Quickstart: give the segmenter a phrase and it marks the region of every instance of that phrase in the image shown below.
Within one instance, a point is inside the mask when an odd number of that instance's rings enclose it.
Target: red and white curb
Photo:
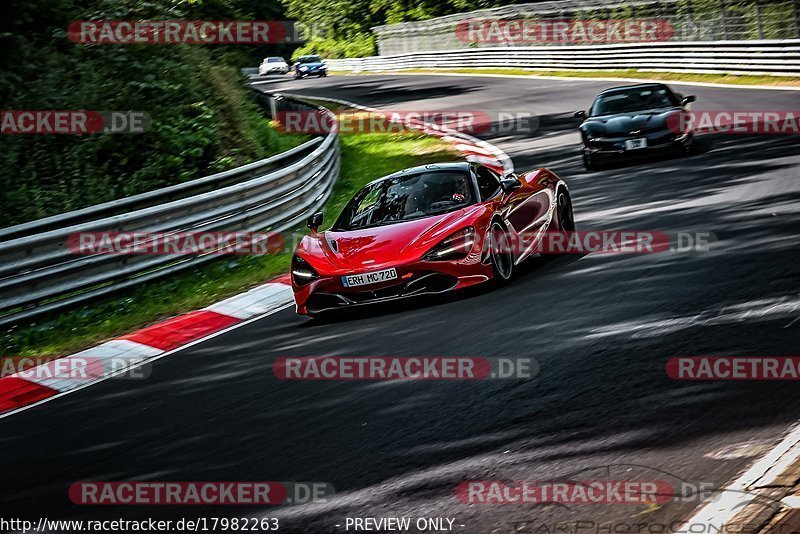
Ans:
[[[483,164],[503,175],[513,173],[514,167],[509,156],[499,148],[492,144],[451,128],[418,120],[411,120],[412,126],[427,134],[438,137],[454,146],[466,160]],[[327,97],[311,96],[282,92],[275,92],[276,95],[284,95],[294,98],[315,100],[334,103],[375,114],[384,114],[390,111],[365,106],[341,99]]]
[[[105,380],[251,321],[287,307],[294,300],[288,274],[203,309],[187,313],[144,328],[89,349],[7,376],[0,378],[0,418],[6,417],[31,407]],[[93,372],[76,375],[75,370],[87,366],[87,362],[91,362]]]

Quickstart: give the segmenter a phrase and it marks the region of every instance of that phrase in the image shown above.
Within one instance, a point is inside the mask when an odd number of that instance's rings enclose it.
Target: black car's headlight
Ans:
[[[305,285],[319,278],[319,275],[307,261],[298,256],[294,256],[292,260],[291,270],[293,278],[298,285]]]
[[[462,259],[467,256],[475,242],[475,231],[473,227],[467,227],[456,232],[447,237],[422,257],[427,261],[448,261]]]

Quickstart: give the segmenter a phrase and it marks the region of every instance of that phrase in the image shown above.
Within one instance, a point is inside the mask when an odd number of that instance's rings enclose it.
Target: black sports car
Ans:
[[[582,141],[582,155],[584,166],[589,170],[595,169],[603,162],[615,158],[648,154],[654,151],[673,150],[688,154],[694,149],[695,137],[688,116],[689,104],[697,99],[694,95],[682,97],[665,84],[650,83],[608,89],[598,94],[589,111],[576,111],[574,116],[583,120],[580,129]]]
[[[296,79],[308,76],[314,76],[323,77],[327,76],[327,67],[318,55],[311,55],[309,56],[302,56],[298,58],[294,66],[294,76]]]

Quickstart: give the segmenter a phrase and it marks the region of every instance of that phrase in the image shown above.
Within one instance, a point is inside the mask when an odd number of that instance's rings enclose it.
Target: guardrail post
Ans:
[[[793,10],[795,29],[796,33],[796,37],[800,38],[800,5],[798,0],[793,0]]]
[[[696,26],[694,18],[694,10],[692,1],[688,0],[686,4],[686,14],[688,18],[688,23],[690,30],[691,34],[691,39],[696,39],[698,34],[698,29]],[[682,31],[681,39],[684,40],[686,39],[686,34]],[[675,21],[678,22],[678,19],[676,15]],[[682,24],[681,24],[682,29],[686,27]]]
[[[269,117],[273,120],[277,120],[277,116],[278,116],[276,100],[274,96],[270,95],[268,99],[269,101],[270,110],[271,116]]]
[[[764,34],[761,16],[761,13],[758,0],[754,5],[757,28],[759,39],[764,39]]]

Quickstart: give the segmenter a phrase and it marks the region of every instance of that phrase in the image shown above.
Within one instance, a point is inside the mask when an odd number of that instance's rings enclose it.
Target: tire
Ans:
[[[683,151],[683,155],[687,157],[691,156],[695,154],[697,150],[697,142],[696,137],[692,134],[690,142],[688,146],[684,146]]]
[[[566,190],[563,188],[558,189],[556,199],[556,213],[558,218],[559,228],[563,231],[573,232],[576,228],[574,220],[574,214],[571,199]]]
[[[600,169],[600,167],[594,159],[584,153],[582,157],[583,167],[588,171],[595,171]]]
[[[514,259],[511,240],[507,230],[496,220],[491,223],[489,232],[490,236],[490,258],[493,269],[493,279],[499,283],[503,283],[509,280],[513,273],[514,263]]]
[[[557,233],[575,233],[576,227],[574,220],[574,214],[572,206],[571,197],[564,187],[557,189],[556,198],[555,216],[558,222],[558,228]],[[566,249],[557,250],[554,248],[545,254],[546,259],[550,260],[565,256],[571,253]],[[569,239],[569,235],[565,236]]]

